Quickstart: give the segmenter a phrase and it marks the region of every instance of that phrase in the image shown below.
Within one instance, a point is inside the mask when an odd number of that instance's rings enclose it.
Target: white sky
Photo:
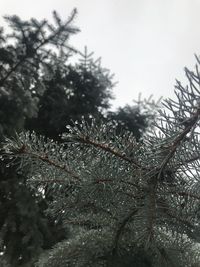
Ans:
[[[83,50],[84,46],[87,45],[89,51],[94,51],[96,57],[102,56],[102,66],[110,69],[115,75],[115,80],[119,82],[114,91],[116,98],[114,102],[114,106],[123,105],[126,103],[132,103],[132,99],[136,99],[141,91],[143,97],[147,97],[153,93],[155,100],[161,96],[168,97],[172,97],[175,81],[175,77],[183,81],[183,67],[187,66],[192,68],[195,64],[194,53],[200,54],[200,0],[47,0],[0,0],[0,15],[2,16],[6,14],[10,15],[14,14],[18,15],[23,19],[27,19],[33,17],[40,19],[44,18],[51,19],[51,12],[56,9],[63,19],[66,18],[74,7],[78,7],[78,16],[74,24],[82,30],[77,36],[72,37],[71,42],[76,48]],[[3,20],[0,18],[1,26]]]

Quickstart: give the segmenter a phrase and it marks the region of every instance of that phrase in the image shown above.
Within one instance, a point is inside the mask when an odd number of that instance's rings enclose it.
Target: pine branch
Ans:
[[[117,253],[119,240],[121,236],[123,231],[127,224],[131,219],[138,211],[138,209],[134,209],[126,216],[125,216],[123,220],[120,224],[117,231],[116,230],[116,234],[114,240],[112,252],[112,253],[113,258],[116,254]]]
[[[130,158],[116,150],[109,147],[109,145],[96,142],[97,141],[92,140],[88,137],[78,137],[77,140],[78,141],[84,144],[92,145],[93,146],[109,153],[130,163],[132,164],[139,169],[143,168],[139,163]]]
[[[198,154],[196,155],[195,155],[192,157],[183,161],[182,163],[178,163],[175,167],[175,169],[177,169],[188,164],[190,164],[196,161],[200,160],[200,155]]]
[[[191,130],[195,125],[199,119],[200,111],[200,107],[198,107],[197,110],[192,117],[188,119],[188,126],[177,136],[173,142],[174,143],[170,146],[169,147],[170,152],[168,154],[161,164],[161,167],[158,176],[158,180],[160,179],[161,175],[163,172],[168,163],[175,153],[178,147],[185,138],[186,136]]]
[[[19,66],[20,66],[27,60],[31,57],[33,59],[39,49],[40,49],[47,44],[51,43],[51,41],[57,37],[58,37],[63,33],[67,31],[69,26],[74,19],[77,13],[77,11],[78,10],[74,9],[69,19],[66,23],[62,25],[58,25],[58,30],[49,35],[49,37],[40,42],[40,44],[36,47],[34,49],[34,44],[35,46],[36,42],[32,44],[31,49],[31,56],[26,48],[26,54],[22,56],[20,60],[14,65],[0,81],[0,86],[2,87],[7,79],[17,70]],[[21,26],[19,22],[18,21],[18,26],[21,31],[22,35],[24,40],[28,39],[27,38],[23,29],[24,26],[21,21]],[[42,32],[42,28],[46,25],[47,21],[43,21],[37,30],[41,32]],[[74,28],[74,29],[68,32],[72,33],[75,33],[79,30]],[[74,52],[78,52],[75,49],[71,48]],[[11,18],[7,18],[8,21]],[[59,42],[58,40],[57,44],[57,46]],[[27,45],[25,43],[26,47],[27,49]],[[69,45],[68,48],[69,49],[70,49]],[[31,23],[29,26],[30,27]],[[65,43],[64,41],[63,44]]]
[[[43,162],[47,163],[47,164],[63,171],[70,175],[73,178],[80,181],[81,180],[80,177],[75,174],[70,170],[68,169],[66,165],[61,165],[58,163],[50,159],[49,159],[47,154],[43,155],[42,155],[29,151],[25,145],[23,145],[23,146],[19,148],[19,150],[12,154],[10,155],[17,156],[21,156],[26,155],[32,158],[34,158]]]

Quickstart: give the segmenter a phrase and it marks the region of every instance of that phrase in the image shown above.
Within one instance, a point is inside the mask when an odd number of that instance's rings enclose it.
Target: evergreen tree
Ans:
[[[119,120],[121,115],[114,117],[114,113],[105,116],[105,112],[110,107],[109,101],[112,97],[111,90],[113,86],[112,77],[108,70],[102,68],[100,60],[94,61],[91,53],[79,53],[81,57],[80,62],[74,65],[66,63],[69,57],[77,51],[68,44],[69,37],[79,30],[72,24],[76,13],[75,9],[66,22],[62,21],[55,11],[54,14],[55,26],[44,20],[39,22],[35,18],[28,21],[23,21],[17,16],[5,17],[14,31],[9,35],[5,35],[2,28],[0,32],[0,140],[4,140],[4,136],[13,136],[15,131],[19,132],[26,128],[37,132],[60,142],[60,134],[64,132],[66,124],[71,124],[71,120],[80,121],[83,114],[88,121],[91,114],[98,118]],[[66,194],[70,188],[68,183],[62,185],[43,183],[38,183],[33,186],[26,181],[29,176],[29,168],[19,170],[19,164],[10,167],[10,158],[0,162],[0,173],[1,177],[0,186],[0,228],[1,250],[12,266],[25,265],[29,267],[43,249],[47,249],[68,236],[68,227],[63,228],[63,217],[51,212],[56,199]],[[146,127],[147,114],[139,116],[139,112],[132,112],[130,108],[120,110],[125,117],[137,117],[136,121],[129,118],[127,126],[130,130],[134,130],[138,138],[142,135],[142,131],[137,131],[139,126],[142,130]],[[120,120],[126,123],[122,115]],[[138,120],[140,124],[134,123]]]
[[[146,251],[146,263],[142,262],[143,266],[180,266],[195,267],[200,263],[199,246],[199,204],[200,199],[199,182],[199,144],[200,92],[198,88],[200,84],[200,76],[198,67],[200,61],[198,57],[195,72],[185,69],[189,84],[185,87],[177,81],[176,90],[177,100],[167,99],[163,103],[167,110],[161,108],[159,117],[154,121],[154,125],[145,136],[142,142],[137,142],[135,138],[131,132],[116,133],[116,123],[101,123],[92,118],[90,124],[83,119],[81,123],[75,122],[74,127],[68,126],[68,132],[62,136],[65,143],[59,144],[30,132],[23,133],[14,139],[8,139],[4,146],[5,157],[21,160],[21,168],[30,168],[29,182],[68,184],[69,190],[55,200],[50,207],[51,212],[63,217],[65,224],[70,230],[69,238],[59,243],[51,250],[40,257],[37,266],[41,267],[84,266],[115,266],[121,262],[121,266],[139,266],[140,256],[140,251]]]
[[[80,121],[82,116],[84,116],[86,120],[91,115],[99,119],[106,120],[104,121],[114,120],[118,122],[118,130],[125,127],[125,128],[133,133],[137,140],[141,138],[143,134],[155,115],[154,108],[152,107],[148,107],[148,104],[143,101],[132,106],[128,105],[118,108],[117,111],[109,111],[110,105],[109,101],[113,98],[112,90],[115,85],[113,81],[113,76],[108,69],[103,68],[101,65],[101,58],[94,60],[93,57],[93,53],[88,53],[86,46],[84,53],[79,52],[79,62],[74,65],[66,63],[65,57],[54,57],[52,61],[48,64],[51,70],[51,74],[49,79],[49,73],[42,78],[45,85],[45,91],[43,95],[38,95],[38,112],[37,117],[26,118],[25,127],[26,130],[33,130],[38,133],[50,138],[61,141],[60,136],[65,130],[66,124],[71,125],[73,121]]]
[[[101,66],[99,61],[94,61],[92,57],[93,53],[87,53],[87,49],[85,47],[85,54],[80,53],[80,62],[74,65],[68,64],[60,58],[55,58],[48,64],[54,67],[50,78],[44,76],[43,78],[46,89],[44,93],[39,99],[39,110],[36,118],[27,119],[25,129],[36,131],[38,133],[54,139],[55,140],[60,140],[59,136],[65,131],[66,123],[71,124],[72,120],[81,120],[82,116],[88,117],[90,115],[97,117],[103,117],[103,113],[110,107],[109,101],[112,97],[112,89],[114,85],[111,74]]]
[[[53,13],[55,22],[55,25],[52,25],[45,20],[39,21],[32,19],[29,21],[23,21],[17,16],[11,16],[5,17],[9,24],[12,30],[11,34],[4,35],[3,28],[0,33],[0,88],[1,104],[0,108],[1,120],[1,135],[12,135],[13,129],[18,130],[23,129],[24,121],[26,117],[33,117],[37,115],[37,106],[38,98],[44,91],[44,86],[41,73],[44,73],[45,69],[49,67],[48,61],[56,56],[54,47],[58,47],[58,51],[69,55],[74,49],[67,44],[70,36],[79,30],[72,25],[72,22],[76,14],[76,10],[75,9],[69,18],[65,23],[61,20],[56,12]],[[6,115],[3,113],[7,109]],[[17,111],[13,115],[13,110]]]
[[[142,138],[142,137],[146,130],[150,125],[153,120],[156,116],[158,105],[159,107],[160,100],[156,101],[158,102],[151,101],[151,97],[147,100],[145,100],[136,102],[136,105],[125,105],[124,107],[120,107],[114,112],[109,111],[107,114],[107,119],[117,121],[117,125],[116,129],[117,133],[120,133],[123,129],[132,132],[135,137],[137,141]]]
[[[11,16],[5,18],[11,26],[12,31],[9,35],[5,35],[2,28],[0,32],[0,140],[2,141],[5,136],[11,136],[24,129],[24,122],[27,117],[32,117],[37,115],[37,110],[38,96],[42,95],[45,89],[44,83],[42,79],[42,74],[49,67],[48,62],[57,55],[50,49],[57,48],[57,52],[61,51],[68,55],[73,49],[68,44],[69,36],[79,31],[71,24],[76,14],[76,10],[74,10],[68,20],[64,22],[60,19],[56,12],[53,13],[54,17],[55,25],[52,25],[46,21],[38,21],[34,18],[29,21],[22,21],[18,16]],[[31,265],[29,261],[39,254],[42,248],[48,247],[60,240],[60,236],[56,239],[52,234],[48,219],[39,206],[42,197],[35,193],[35,189],[27,187],[27,170],[20,172],[17,165],[10,168],[7,167],[11,159],[0,162],[0,238],[1,250],[13,267],[27,263]]]

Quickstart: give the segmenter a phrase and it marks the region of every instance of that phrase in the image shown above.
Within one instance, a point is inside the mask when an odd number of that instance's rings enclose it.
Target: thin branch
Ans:
[[[40,48],[48,43],[63,31],[64,31],[67,26],[72,22],[77,12],[75,8],[69,20],[65,25],[61,27],[53,34],[52,34],[47,38],[40,43],[35,49],[33,47],[33,51],[32,58]],[[4,83],[13,72],[16,71],[17,68],[29,58],[29,56],[27,53],[21,60],[16,63],[14,67],[12,67],[10,71],[0,80],[0,86],[3,86],[4,84]],[[74,52],[78,52],[74,49],[70,49],[73,50]]]
[[[99,143],[89,139],[88,137],[80,137],[79,135],[78,141],[82,142],[80,143],[88,144],[101,149],[116,156],[117,157],[118,157],[132,164],[136,167],[141,169],[142,168],[143,170],[143,167],[137,162],[121,153],[120,152],[120,151],[115,150],[111,148],[106,144]]]
[[[103,183],[118,182],[123,183],[127,185],[130,185],[136,187],[136,188],[141,190],[142,188],[138,185],[131,182],[125,181],[121,179],[118,181],[117,179],[117,181],[110,179],[99,179],[93,182],[95,183],[99,183],[99,184]]]
[[[185,164],[190,164],[196,161],[200,160],[200,155],[198,154],[196,155],[191,158],[184,161],[183,162],[178,164],[173,167],[176,169],[177,169],[181,167],[187,165]]]
[[[63,165],[58,164],[60,163],[55,162],[50,159],[49,159],[47,155],[40,155],[36,153],[32,152],[26,150],[26,146],[24,145],[17,151],[19,152],[14,154],[17,155],[17,154],[22,155],[28,155],[32,157],[40,160],[48,164],[49,165],[54,166],[54,167],[59,169],[65,172],[75,179],[80,181],[81,180],[80,177],[75,174],[67,168],[65,164]]]
[[[119,240],[124,228],[125,228],[126,225],[135,214],[137,213],[138,209],[136,209],[136,208],[132,210],[123,220],[120,224],[120,225],[116,233],[114,240],[114,244],[112,252],[112,255],[115,256],[116,252],[117,252]]]
[[[177,149],[180,144],[184,139],[186,136],[191,130],[198,120],[199,119],[200,111],[200,107],[198,107],[196,112],[192,117],[188,119],[188,123],[189,125],[177,136],[173,142],[174,143],[170,146],[168,147],[171,149],[167,156],[166,157],[163,161],[161,165],[161,167],[158,176],[157,180],[159,180],[160,177],[168,163],[175,153]]]

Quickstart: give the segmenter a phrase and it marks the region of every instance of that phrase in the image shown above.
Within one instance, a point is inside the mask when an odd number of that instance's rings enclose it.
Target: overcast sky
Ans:
[[[72,37],[71,42],[76,48],[83,50],[84,46],[87,45],[90,51],[94,51],[97,58],[101,56],[103,66],[110,69],[115,75],[115,80],[119,82],[114,91],[116,98],[113,106],[123,105],[127,103],[131,104],[132,99],[137,99],[139,93],[141,92],[144,97],[148,97],[152,93],[157,100],[160,96],[169,97],[173,97],[175,78],[183,80],[183,69],[185,65],[191,68],[195,65],[194,53],[200,55],[200,0],[47,0],[0,0],[0,13],[1,17],[6,14],[9,15],[16,14],[25,19],[32,17],[40,19],[43,18],[51,19],[51,14],[54,9],[61,15],[63,19],[67,17],[75,6],[78,10],[78,15],[75,23],[82,31],[76,36]],[[3,20],[0,18],[1,26]]]

